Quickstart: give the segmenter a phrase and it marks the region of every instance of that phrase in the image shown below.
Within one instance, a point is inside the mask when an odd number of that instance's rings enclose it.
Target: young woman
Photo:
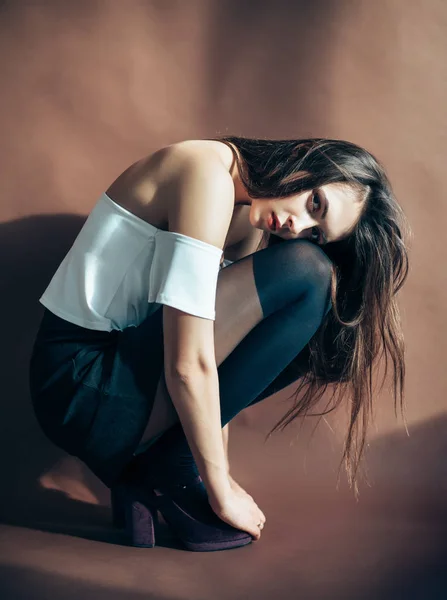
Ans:
[[[305,392],[272,431],[311,411],[330,383],[334,392],[328,412],[348,396],[352,414],[343,455],[350,483],[355,483],[372,402],[371,381],[373,366],[382,355],[393,360],[395,401],[403,398],[404,352],[396,296],[408,273],[405,233],[406,222],[382,167],[369,152],[349,142],[328,139],[262,140],[231,137],[218,139],[186,141],[168,146],[133,164],[102,194],[40,300],[45,309],[31,359],[30,386],[35,413],[44,432],[55,444],[84,461],[111,490],[116,524],[126,526],[134,546],[154,547],[154,524],[158,510],[188,549],[202,551],[239,547],[259,538],[266,518],[251,496],[230,477],[226,449],[229,421],[246,407],[299,380],[298,394]]]

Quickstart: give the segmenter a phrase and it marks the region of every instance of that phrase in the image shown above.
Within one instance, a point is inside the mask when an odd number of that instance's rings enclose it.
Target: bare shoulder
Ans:
[[[170,225],[180,232],[181,224],[176,220],[184,215],[194,220],[201,219],[212,236],[219,235],[218,230],[224,222],[227,233],[225,244],[225,257],[233,261],[238,260],[256,251],[263,236],[263,231],[253,227],[249,221],[250,206],[234,206],[234,184],[230,171],[234,157],[233,152],[227,145],[221,142],[204,140],[189,140],[166,148],[165,152],[171,156],[172,164],[176,165],[173,171],[178,173],[178,178],[173,177],[171,169],[170,174],[175,193],[168,196],[173,199],[174,209],[171,204],[171,216]]]
[[[164,156],[160,171],[160,184],[159,189],[167,202],[169,230],[187,234],[219,247],[223,247],[231,221],[234,208],[234,197],[235,193],[233,180],[220,156],[210,148],[201,144],[184,142],[163,149]]]
[[[222,143],[208,140],[186,140],[162,148],[153,155],[158,168],[160,181],[168,182],[178,176],[188,173],[192,176],[200,174],[201,179],[210,186],[214,184],[217,189],[224,181],[232,182],[230,171],[232,158],[228,153],[232,154],[232,150]]]
[[[121,174],[109,187],[106,192],[114,201],[139,217],[160,229],[168,230],[168,214],[176,210],[176,203],[186,201],[186,191],[195,195],[198,205],[205,194],[208,199],[208,204],[213,206],[215,210],[224,210],[230,201],[234,203],[234,185],[230,173],[231,149],[221,142],[204,140],[187,140],[163,147],[134,163]],[[178,195],[179,190],[183,192],[182,198]],[[192,196],[188,202],[194,202]]]

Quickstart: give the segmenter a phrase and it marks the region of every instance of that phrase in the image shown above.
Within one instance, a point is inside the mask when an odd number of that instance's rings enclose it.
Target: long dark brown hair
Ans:
[[[411,230],[393,192],[384,168],[370,152],[350,142],[323,138],[284,140],[253,139],[232,136],[213,139],[226,143],[234,152],[242,182],[252,198],[276,198],[285,197],[331,183],[347,183],[359,192],[363,204],[360,218],[349,236],[342,240],[324,245],[322,249],[332,262],[331,309],[313,337],[293,362],[300,382],[296,391],[294,404],[268,434],[284,428],[296,418],[311,415],[322,417],[337,408],[347,396],[350,403],[350,419],[342,459],[345,465],[349,483],[358,494],[358,471],[373,407],[373,374],[380,358],[385,357],[385,368],[379,392],[384,386],[390,359],[393,366],[393,390],[396,415],[398,405],[404,418],[404,381],[405,377],[404,344],[396,295],[408,275],[407,238],[411,237]],[[330,384],[332,388],[331,398],[322,412],[311,413],[311,409],[317,404]],[[285,241],[265,231],[258,250]]]

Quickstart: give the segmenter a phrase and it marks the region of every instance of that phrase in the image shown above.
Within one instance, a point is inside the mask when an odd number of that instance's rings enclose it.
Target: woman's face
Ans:
[[[363,204],[359,199],[359,192],[347,183],[331,183],[291,196],[284,198],[252,199],[249,218],[253,227],[270,232],[284,239],[294,239],[301,238],[308,239],[320,245],[340,240],[347,237],[359,218]]]

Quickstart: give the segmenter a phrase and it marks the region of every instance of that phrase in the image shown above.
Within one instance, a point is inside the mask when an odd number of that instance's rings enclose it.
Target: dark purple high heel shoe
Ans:
[[[173,532],[190,551],[214,551],[234,548],[246,545],[252,542],[252,536],[246,532],[234,528],[220,519],[213,511],[207,499],[206,489],[199,475],[186,485],[173,485],[159,489],[143,488],[135,483],[123,482],[112,488],[112,507],[114,524],[119,527],[125,527],[131,545],[139,547],[150,548],[155,547],[155,526],[157,522],[157,511],[160,511],[164,519]]]

